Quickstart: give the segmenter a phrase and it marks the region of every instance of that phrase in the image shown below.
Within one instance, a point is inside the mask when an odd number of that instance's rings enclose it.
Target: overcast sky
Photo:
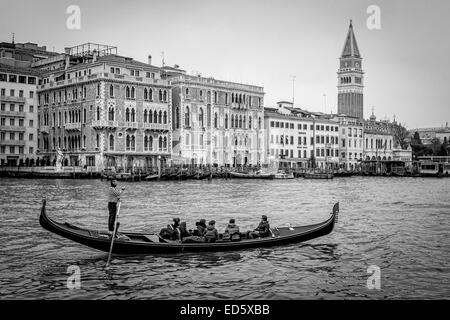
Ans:
[[[148,54],[153,55],[153,65],[161,65],[161,51],[165,51],[165,62],[169,65],[177,64],[189,72],[196,71],[213,78],[265,86],[265,106],[272,106],[278,100],[292,100],[292,75],[296,75],[295,86],[295,101],[297,105],[312,111],[336,111],[338,59],[342,50],[350,19],[352,20],[365,71],[364,116],[369,118],[373,106],[378,119],[394,117],[409,128],[420,127],[441,126],[450,119],[450,0],[413,1],[409,0],[322,0],[314,1],[292,0],[160,0],[122,1],[0,0],[0,41],[10,41],[13,31],[17,42],[33,42],[61,52],[66,47],[88,42],[93,42],[118,46],[118,53],[145,62]],[[68,16],[66,10],[69,5],[78,5],[81,10],[81,30],[71,30],[66,27]],[[369,15],[366,11],[369,5],[377,5],[381,10],[381,30],[369,30],[366,23]]]

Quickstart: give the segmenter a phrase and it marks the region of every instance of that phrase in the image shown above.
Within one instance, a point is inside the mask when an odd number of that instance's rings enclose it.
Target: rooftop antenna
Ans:
[[[13,31],[12,36],[12,44],[16,43],[15,42],[15,34]]]
[[[294,108],[295,106],[294,107],[295,97],[295,80],[296,76],[295,75],[291,75],[293,87],[292,88],[293,92],[292,90],[292,102]]]
[[[325,115],[327,113],[326,102],[326,94],[323,94],[324,99],[324,103]]]

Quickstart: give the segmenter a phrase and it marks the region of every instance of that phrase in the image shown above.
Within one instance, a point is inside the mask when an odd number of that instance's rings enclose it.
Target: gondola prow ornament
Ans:
[[[337,202],[333,207],[332,213],[330,214],[335,215],[335,224],[339,223],[338,222],[339,205],[339,202]]]

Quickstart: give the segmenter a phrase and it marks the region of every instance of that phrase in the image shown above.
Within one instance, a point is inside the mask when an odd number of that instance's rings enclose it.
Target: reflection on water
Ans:
[[[340,201],[339,223],[331,234],[305,243],[231,252],[163,254],[144,256],[113,256],[110,270],[105,270],[107,254],[80,245],[50,233],[40,227],[37,219],[42,199],[47,198],[48,214],[59,221],[65,221],[93,229],[107,229],[107,183],[95,180],[45,180],[1,179],[0,198],[1,231],[3,244],[0,259],[0,294],[2,298],[93,299],[242,299],[413,298],[447,298],[450,288],[448,260],[450,244],[448,238],[450,204],[448,198],[450,179],[392,178],[363,178],[353,177],[323,181],[297,179],[286,181],[250,181],[228,180],[139,183],[122,183],[126,188],[120,215],[121,231],[158,232],[172,217],[179,216],[192,229],[198,219],[215,219],[218,230],[222,232],[230,218],[235,218],[242,231],[252,229],[257,225],[262,214],[268,215],[271,226],[300,225],[321,222],[328,218],[333,202]],[[381,291],[366,289],[367,267],[374,264],[381,268]],[[81,271],[81,289],[67,290],[68,268],[72,265],[79,266]]]

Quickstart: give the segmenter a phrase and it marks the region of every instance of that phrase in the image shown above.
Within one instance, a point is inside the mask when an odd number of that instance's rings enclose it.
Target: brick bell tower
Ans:
[[[356,117],[363,119],[364,116],[363,111],[363,77],[364,73],[362,69],[362,57],[361,57],[353,30],[352,21],[350,20],[349,28],[342,53],[340,59],[340,66],[337,73],[338,75],[338,113]]]

